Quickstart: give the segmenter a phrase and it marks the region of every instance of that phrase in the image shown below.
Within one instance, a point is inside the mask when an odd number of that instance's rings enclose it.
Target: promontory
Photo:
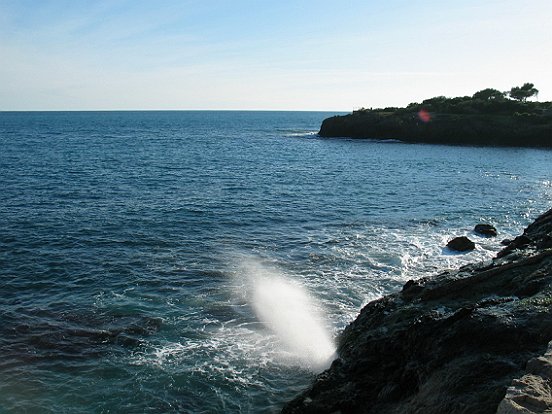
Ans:
[[[319,133],[320,137],[335,137],[366,138],[384,140],[398,140],[411,143],[422,143],[464,145],[541,147],[552,147],[552,102],[541,102],[527,100],[538,92],[529,82],[522,86],[513,88],[508,92],[503,92],[490,88],[479,91],[472,96],[449,98],[442,96],[427,99],[419,103],[412,103],[403,108],[391,107],[379,109],[358,109],[348,115],[331,117],[323,121]]]

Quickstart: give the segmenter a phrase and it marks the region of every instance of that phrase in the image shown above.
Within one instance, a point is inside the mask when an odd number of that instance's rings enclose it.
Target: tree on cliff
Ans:
[[[477,92],[473,94],[473,99],[480,99],[485,101],[490,100],[501,100],[505,98],[505,93],[504,93],[492,88],[487,88]]]
[[[538,94],[538,89],[535,88],[533,83],[526,83],[520,87],[512,87],[509,93],[509,96],[514,99],[519,101],[524,102],[529,98]]]

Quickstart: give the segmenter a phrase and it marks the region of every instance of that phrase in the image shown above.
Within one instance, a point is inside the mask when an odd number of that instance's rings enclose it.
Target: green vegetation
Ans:
[[[349,115],[330,118],[324,121],[319,134],[324,137],[345,137],[387,139],[397,139],[408,142],[419,142],[453,144],[483,145],[534,146],[552,147],[552,102],[541,102],[528,100],[537,95],[538,91],[532,83],[526,83],[522,86],[512,88],[507,92],[501,92],[492,88],[487,88],[468,96],[449,98],[442,95],[425,100],[420,103],[412,103],[402,109],[393,107],[373,109],[359,109]]]
[[[508,92],[501,92],[495,89],[491,88],[484,89],[473,94],[473,96],[467,96],[450,98],[443,96],[439,96],[424,100],[420,103],[411,103],[405,108],[398,108],[392,107],[388,108],[369,110],[363,108],[353,112],[367,112],[371,111],[391,113],[402,113],[416,111],[423,109],[432,112],[455,114],[480,114],[511,115],[517,112],[537,115],[552,110],[552,102],[547,102],[527,101],[527,99],[537,95],[538,91],[532,83],[526,83],[520,87],[514,87]]]
[[[505,98],[505,93],[504,93],[492,88],[487,88],[485,89],[477,92],[473,95],[472,99],[477,99],[485,101],[496,100],[504,100]]]
[[[533,96],[538,96],[538,91],[532,83],[526,83],[520,87],[512,87],[509,93],[509,96],[514,99],[524,102],[529,98]]]

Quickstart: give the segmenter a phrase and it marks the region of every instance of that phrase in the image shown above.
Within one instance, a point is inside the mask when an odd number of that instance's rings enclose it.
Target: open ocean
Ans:
[[[474,261],[490,259],[501,247],[500,240],[513,237],[538,215],[552,206],[552,151],[547,149],[460,147],[344,139],[320,139],[316,134],[323,119],[333,113],[295,112],[160,111],[156,112],[2,112],[0,121],[0,413],[274,413],[306,386],[333,358],[335,336],[367,302],[400,288],[406,281]],[[475,252],[456,255],[443,247],[455,235],[467,235],[478,244]],[[499,238],[481,238],[471,232],[479,221],[496,225]]]

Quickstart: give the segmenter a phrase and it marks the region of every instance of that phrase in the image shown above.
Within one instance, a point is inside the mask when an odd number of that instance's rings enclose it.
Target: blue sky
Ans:
[[[540,91],[539,100],[552,100],[552,0],[520,0],[408,1],[399,0],[377,1],[265,1],[261,0],[207,1],[172,1],[112,0],[108,1],[0,0],[0,110],[179,109],[261,109],[349,111],[359,107],[397,106],[439,95],[451,96],[468,95],[487,86],[503,90],[532,81]]]

